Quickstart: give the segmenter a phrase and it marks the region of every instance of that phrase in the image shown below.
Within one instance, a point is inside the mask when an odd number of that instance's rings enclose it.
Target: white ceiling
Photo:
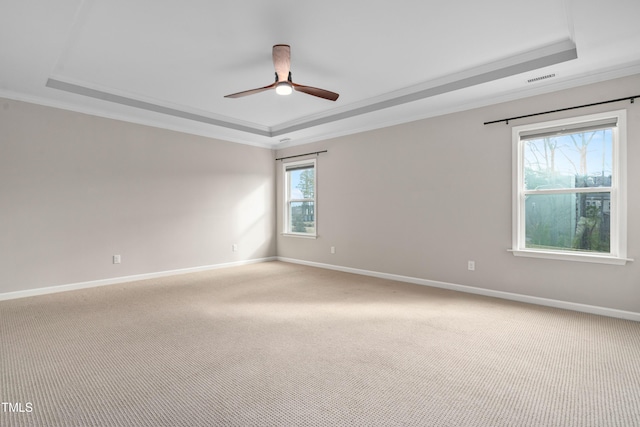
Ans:
[[[0,4],[0,96],[233,141],[276,148],[294,145],[604,80],[640,73],[640,0],[473,0],[461,1],[387,0],[310,2],[299,0],[55,0],[3,0]],[[341,94],[336,103],[298,92],[284,98],[271,91],[232,100],[223,95],[272,84],[274,77],[271,50],[273,44],[291,44],[291,71],[295,83],[323,88]],[[556,76],[530,83],[526,80],[550,74]],[[557,56],[562,62],[548,65]]]

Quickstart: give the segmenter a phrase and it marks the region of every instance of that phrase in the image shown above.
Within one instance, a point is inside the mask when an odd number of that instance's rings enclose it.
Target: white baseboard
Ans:
[[[117,284],[142,280],[169,276],[224,268],[278,260],[277,257],[269,257],[265,258],[255,259],[196,267],[143,274],[126,276],[114,278],[84,282],[33,289],[3,293],[0,293],[0,301],[61,292]]]
[[[501,291],[480,288],[469,286],[436,281],[386,273],[372,271],[321,263],[283,257],[277,257],[278,261],[293,263],[327,269],[409,283],[481,295],[532,304],[576,311],[635,321],[640,321],[640,313],[564,301],[537,297]]]
[[[273,261],[280,261],[339,271],[433,287],[527,303],[594,314],[635,321],[640,321],[640,313],[544,298],[468,286],[393,274],[353,268],[283,257],[267,257],[256,259],[158,272],[91,281],[4,293],[0,293],[0,301],[68,291],[123,283],[195,272]]]

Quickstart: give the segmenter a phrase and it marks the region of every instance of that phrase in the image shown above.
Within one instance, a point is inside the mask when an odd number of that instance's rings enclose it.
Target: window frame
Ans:
[[[606,112],[518,126],[512,128],[512,247],[510,251],[516,256],[619,265],[623,265],[632,260],[627,258],[627,193],[626,148],[627,142],[626,109]],[[526,232],[525,227],[525,193],[531,194],[531,190],[525,189],[524,174],[524,144],[526,139],[521,138],[521,134],[542,133],[546,129],[564,127],[578,130],[582,127],[587,127],[590,122],[596,122],[615,118],[618,124],[612,128],[612,173],[611,186],[605,188],[610,194],[610,208],[612,214],[610,220],[610,252],[606,253],[530,248],[525,247]],[[562,194],[587,192],[602,192],[602,188],[594,187],[586,190],[570,191],[558,191]],[[547,190],[537,194],[553,194],[555,190]]]
[[[282,235],[285,236],[312,239],[316,239],[318,235],[318,221],[317,188],[317,181],[318,177],[317,168],[317,160],[315,158],[311,159],[288,162],[283,162],[282,169],[284,186],[283,199],[283,230]],[[290,193],[290,176],[287,168],[298,167],[303,167],[305,166],[312,166],[314,173],[314,181],[313,198],[297,199],[292,199]],[[290,204],[294,202],[313,202],[314,208],[314,233],[305,233],[290,231]]]

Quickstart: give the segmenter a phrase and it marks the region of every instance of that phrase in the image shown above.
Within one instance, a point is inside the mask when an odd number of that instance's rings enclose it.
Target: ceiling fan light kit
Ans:
[[[275,89],[277,94],[280,95],[289,95],[293,92],[293,88],[291,84],[288,82],[278,82],[276,85]]]
[[[238,98],[258,93],[275,88],[277,94],[282,95],[287,95],[291,94],[293,90],[321,98],[333,101],[337,100],[340,94],[323,89],[301,85],[294,83],[291,78],[290,67],[290,45],[277,44],[273,46],[272,55],[276,76],[276,80],[273,84],[260,88],[253,89],[224,96],[227,98]]]

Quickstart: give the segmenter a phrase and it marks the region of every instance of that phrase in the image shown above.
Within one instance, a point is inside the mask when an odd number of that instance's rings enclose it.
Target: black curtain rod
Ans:
[[[541,115],[564,111],[588,107],[610,103],[623,101],[628,100],[632,103],[634,103],[635,98],[640,98],[640,95],[639,95],[611,100],[588,104],[576,106],[553,110],[543,112],[520,116],[497,120],[486,122],[484,122],[484,125],[493,124],[503,122],[508,125],[509,121],[519,119]]]
[[[281,160],[299,157],[311,155],[315,154],[318,155],[322,153],[327,153],[328,151],[329,150],[324,150],[322,151],[312,152],[304,154],[289,156],[286,157],[276,158],[276,160]]]

